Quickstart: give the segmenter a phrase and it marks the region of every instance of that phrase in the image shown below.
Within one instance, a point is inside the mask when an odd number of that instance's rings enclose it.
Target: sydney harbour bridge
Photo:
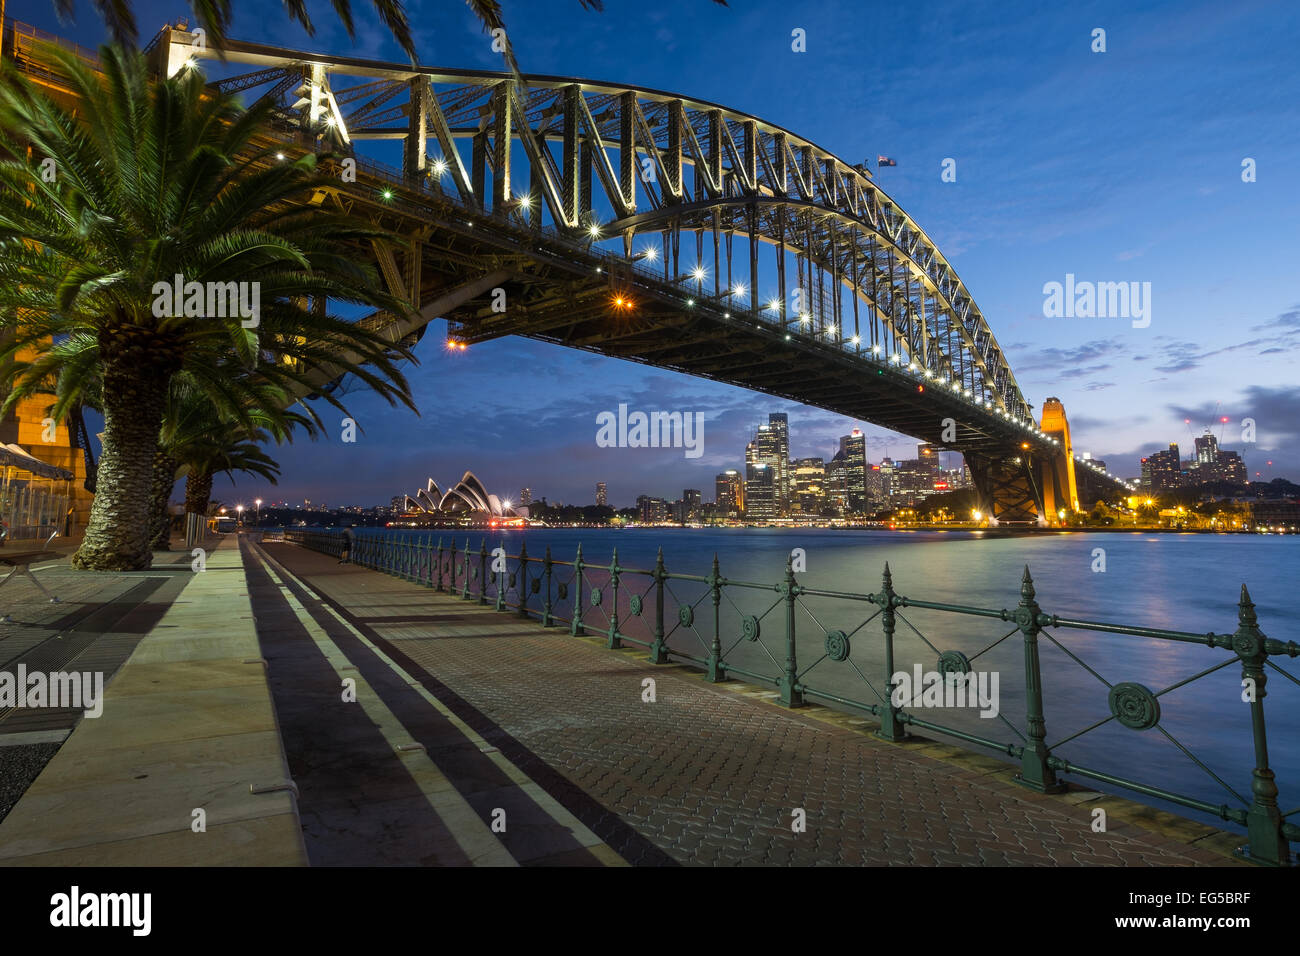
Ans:
[[[736,385],[872,423],[964,455],[985,511],[1003,523],[1055,524],[1061,511],[1128,494],[1130,487],[1074,454],[1064,408],[1049,397],[1036,417],[985,315],[930,237],[873,181],[870,171],[763,119],[673,93],[582,79],[392,64],[228,40],[219,52],[181,26],[164,28],[147,48],[157,73],[169,75],[221,58],[237,72],[210,85],[271,106],[271,162],[311,152],[328,156],[338,183],[311,198],[384,227],[398,240],[372,243],[368,249],[391,292],[414,306],[407,315],[377,314],[360,320],[411,346],[434,319],[447,318],[452,349],[514,334]],[[22,69],[39,70],[17,31],[5,51]]]

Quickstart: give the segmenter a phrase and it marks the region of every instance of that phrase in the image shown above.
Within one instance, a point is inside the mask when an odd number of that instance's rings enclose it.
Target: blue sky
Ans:
[[[1300,32],[1300,5],[1281,3],[1078,4],[915,2],[903,4],[734,0],[726,9],[701,0],[607,1],[603,15],[584,11],[575,0],[502,0],[512,44],[523,70],[651,86],[726,105],[790,129],[852,162],[885,153],[899,166],[875,170],[877,181],[925,229],[965,281],[1004,348],[1030,403],[1058,395],[1070,416],[1077,448],[1104,459],[1121,475],[1136,475],[1138,457],[1214,422],[1224,446],[1242,451],[1252,475],[1300,477],[1300,389],[1292,367],[1299,337],[1300,86],[1293,63]],[[643,492],[673,498],[685,487],[702,488],[709,500],[716,471],[741,466],[748,433],[771,411],[789,412],[794,454],[828,456],[853,421],[721,385],[518,339],[504,339],[449,356],[439,322],[416,351],[422,365],[409,371],[421,417],[354,393],[348,403],[365,431],[356,444],[305,440],[281,451],[282,485],[218,483],[218,496],[372,504],[421,485],[429,475],[443,485],[471,467],[491,490],[512,498],[522,484],[553,500],[591,502],[596,480],[608,482],[612,504],[625,505]],[[280,2],[241,0],[232,35],[285,46],[400,60],[400,52],[361,0],[356,44],[349,43],[325,2],[308,4],[320,23],[314,39],[287,23]],[[597,449],[595,416],[624,402],[633,407],[705,411],[705,455],[690,461],[677,449]],[[1140,330],[1124,319],[1043,318],[1043,286],[1069,273],[1081,280],[1151,282],[1151,324]],[[458,0],[410,0],[422,63],[497,69],[488,39]],[[59,25],[47,0],[10,1],[8,14],[91,46],[102,40],[102,24],[83,3],[74,26]],[[913,457],[913,441],[867,426],[870,457]],[[135,5],[144,36],[185,8],[149,0]],[[1257,423],[1257,444],[1242,445],[1240,420]],[[806,30],[807,53],[790,51],[794,28]],[[956,159],[957,182],[939,179],[944,158]],[[1106,30],[1106,53],[1091,52],[1093,29]],[[1242,182],[1242,160],[1255,160],[1257,181]]]

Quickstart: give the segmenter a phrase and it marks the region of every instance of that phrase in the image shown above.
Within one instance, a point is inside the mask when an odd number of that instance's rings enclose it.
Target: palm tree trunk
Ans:
[[[151,551],[169,551],[171,534],[171,517],[168,513],[168,506],[175,481],[175,476],[178,465],[177,461],[165,452],[160,450],[155,453],[153,468],[151,524],[153,531],[151,539]]]
[[[104,414],[103,451],[97,474],[97,486],[83,542],[71,561],[73,567],[88,570],[144,570],[151,566],[153,464],[171,371],[156,360],[136,336],[121,331],[100,333],[103,360],[103,408]]]
[[[213,475],[209,472],[205,473],[192,470],[187,476],[185,494],[185,508],[187,513],[193,513],[206,516],[213,483]]]

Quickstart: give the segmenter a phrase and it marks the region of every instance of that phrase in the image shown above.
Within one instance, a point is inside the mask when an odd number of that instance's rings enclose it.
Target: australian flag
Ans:
[[[897,165],[896,161],[893,159],[882,155],[878,155],[878,167],[884,167],[886,166],[893,167]]]

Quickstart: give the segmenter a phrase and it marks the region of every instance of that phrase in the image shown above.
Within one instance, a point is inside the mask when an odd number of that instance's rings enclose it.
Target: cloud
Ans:
[[[1300,331],[1300,305],[1296,305],[1290,309],[1281,313],[1271,321],[1251,327],[1251,331],[1261,331],[1282,328],[1294,331]]]

